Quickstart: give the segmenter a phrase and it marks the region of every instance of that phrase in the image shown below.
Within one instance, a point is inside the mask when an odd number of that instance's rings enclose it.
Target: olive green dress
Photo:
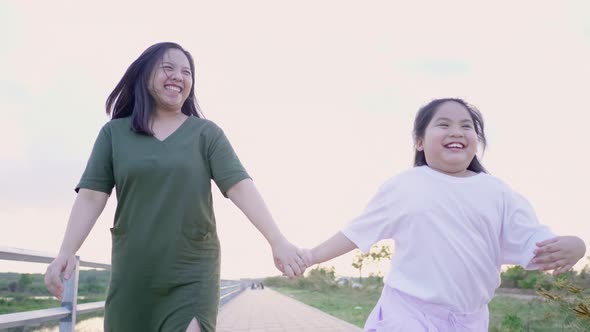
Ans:
[[[163,141],[133,132],[130,118],[111,120],[101,129],[84,173],[76,189],[83,188],[110,193],[115,186],[118,200],[112,232],[112,273],[105,306],[105,332],[184,331],[194,316],[203,331],[214,331],[219,301],[220,250],[212,204],[211,178],[223,194],[236,183],[249,177],[221,129],[210,121],[191,116],[173,133]]]

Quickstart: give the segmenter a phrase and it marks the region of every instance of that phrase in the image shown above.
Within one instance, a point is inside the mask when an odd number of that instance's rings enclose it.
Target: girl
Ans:
[[[256,188],[235,153],[221,128],[212,122],[200,117],[194,91],[194,63],[190,54],[176,43],[159,43],[150,47],[133,62],[107,100],[107,113],[112,113],[112,118],[100,131],[85,171],[76,189],[78,195],[74,204],[59,254],[46,270],[45,282],[50,292],[60,298],[63,292],[60,273],[68,279],[75,265],[75,255],[101,213],[114,186],[117,194],[117,207],[112,232],[112,270],[105,308],[105,332],[140,331],[214,331],[219,300],[220,250],[212,204],[211,181],[242,211],[270,243],[277,267],[288,276],[300,275],[305,268],[298,251],[280,232]]]
[[[381,296],[365,325],[365,331],[488,331],[488,304],[499,284],[501,264],[518,264],[530,269],[555,269],[555,273],[564,273],[585,255],[585,244],[578,237],[557,237],[546,227],[539,224],[530,204],[500,180],[488,174],[476,156],[478,144],[486,145],[483,120],[478,110],[460,99],[436,99],[420,109],[415,119],[414,128],[415,154],[414,167],[385,182],[360,216],[331,238],[313,249],[304,251],[306,264],[310,266],[336,257],[356,248],[366,252],[375,243],[383,239],[394,239],[397,249]]]

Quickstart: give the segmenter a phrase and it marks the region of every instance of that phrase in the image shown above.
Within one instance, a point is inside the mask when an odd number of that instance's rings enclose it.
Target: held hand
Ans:
[[[307,267],[304,262],[301,256],[301,250],[296,247],[284,238],[273,245],[272,249],[275,266],[284,274],[290,278],[302,276]]]
[[[303,259],[306,266],[309,267],[315,264],[315,263],[312,251],[311,249],[301,249],[301,255]]]
[[[69,279],[76,265],[76,259],[74,254],[68,256],[66,255],[59,255],[51,262],[47,268],[45,275],[44,281],[48,291],[60,300],[63,300],[63,293],[64,289],[63,284],[60,277],[61,273],[64,272],[64,278]]]
[[[540,270],[554,270],[553,274],[556,275],[562,274],[566,272],[570,269],[585,255],[586,247],[584,243],[580,238],[573,236],[560,236],[537,243],[537,248],[534,252],[535,256],[531,262],[535,264],[540,264]]]

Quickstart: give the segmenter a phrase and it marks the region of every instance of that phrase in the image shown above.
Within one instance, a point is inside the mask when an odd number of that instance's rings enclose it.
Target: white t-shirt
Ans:
[[[413,296],[431,303],[441,304],[456,312],[470,313],[488,304],[500,282],[499,272],[502,264],[518,264],[530,269],[537,268],[530,263],[536,243],[555,236],[547,227],[539,224],[534,212],[527,200],[513,191],[500,180],[483,172],[470,177],[455,177],[444,174],[425,166],[419,166],[406,171],[385,182],[360,216],[353,220],[341,232],[366,253],[374,243],[384,239],[393,239],[395,243],[395,252],[385,284]]]

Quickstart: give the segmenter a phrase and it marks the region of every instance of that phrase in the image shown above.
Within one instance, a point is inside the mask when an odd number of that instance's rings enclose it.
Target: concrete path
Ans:
[[[303,332],[307,331],[336,332],[359,332],[360,328],[329,315],[270,289],[260,290],[246,290],[221,308],[218,317],[217,332],[247,331],[252,332],[265,332],[294,331]]]

